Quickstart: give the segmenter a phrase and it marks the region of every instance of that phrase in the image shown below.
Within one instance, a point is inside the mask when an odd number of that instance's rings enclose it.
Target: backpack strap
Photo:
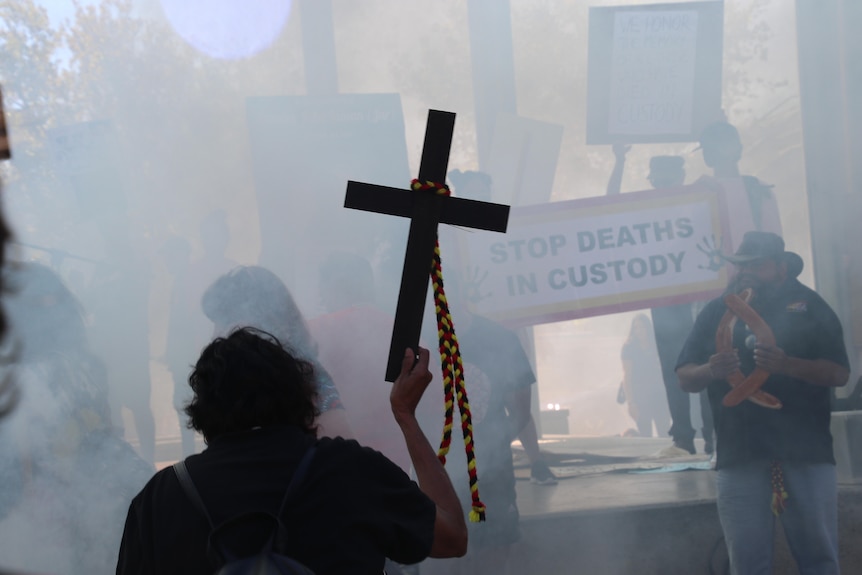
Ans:
[[[277,517],[281,517],[287,504],[303,481],[317,449],[317,445],[313,443],[306,451],[303,457],[298,465],[288,486],[284,497],[279,508]]]
[[[214,525],[203,501],[191,478],[184,460],[182,460],[173,465],[174,471],[186,495],[200,513],[201,512],[207,520],[211,529],[214,529]],[[306,451],[303,457],[300,461],[292,477],[280,506],[277,517],[281,516],[288,502],[298,487],[303,481],[312,460],[316,452],[317,446],[312,444]]]
[[[207,520],[211,529],[215,528],[213,522],[200,495],[193,482],[188,471],[184,460],[181,460],[172,466],[182,487],[186,495],[200,513],[201,512]]]

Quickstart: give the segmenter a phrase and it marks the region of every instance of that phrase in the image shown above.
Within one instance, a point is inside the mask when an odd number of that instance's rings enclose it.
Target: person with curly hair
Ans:
[[[251,511],[276,510],[288,484],[309,450],[314,449],[307,472],[280,518],[285,528],[285,544],[278,551],[320,574],[382,573],[386,557],[403,564],[417,563],[428,556],[447,557],[463,555],[468,541],[463,514],[452,484],[416,420],[415,409],[432,378],[428,368],[429,352],[421,348],[418,360],[412,350],[405,350],[401,371],[391,390],[390,407],[408,447],[418,481],[418,487],[397,465],[378,452],[343,438],[317,438],[316,427],[319,399],[314,366],[272,335],[244,327],[217,339],[204,349],[189,380],[194,396],[186,410],[193,427],[204,435],[208,449],[184,459],[185,466],[215,526]],[[171,467],[158,472],[131,503],[119,555],[117,574],[208,574],[221,565],[207,558],[210,524],[186,494],[175,471]],[[245,529],[226,533],[225,545],[234,556],[245,557],[258,553],[271,533],[248,523]]]
[[[293,354],[314,365],[314,378],[317,394],[316,398],[319,415],[316,421],[319,434],[327,436],[353,437],[338,391],[328,372],[319,364],[317,346],[311,335],[303,316],[287,287],[271,270],[257,266],[239,266],[220,277],[205,291],[201,304],[205,315],[213,322],[215,335],[225,335],[237,327],[253,327],[272,334]]]
[[[629,414],[636,424],[638,437],[653,437],[653,423],[659,436],[667,432],[670,426],[670,416],[665,399],[658,353],[649,316],[644,313],[639,313],[633,318],[629,335],[621,350],[621,356],[623,368],[623,380],[621,384],[622,399],[627,405]]]

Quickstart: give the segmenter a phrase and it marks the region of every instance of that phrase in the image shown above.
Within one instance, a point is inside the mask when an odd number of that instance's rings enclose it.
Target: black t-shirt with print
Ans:
[[[783,405],[782,409],[772,410],[745,400],[736,407],[726,408],[721,403],[731,386],[724,380],[713,380],[707,388],[713,410],[717,437],[717,468],[733,466],[755,460],[772,460],[814,463],[834,463],[830,425],[830,389],[787,376],[772,374],[761,389],[779,398]],[[835,313],[819,295],[794,279],[789,279],[767,298],[755,298],[751,305],[773,330],[777,345],[787,356],[810,360],[826,360],[850,368],[840,323]],[[677,367],[687,364],[705,364],[716,351],[715,339],[718,326],[727,308],[721,297],[710,302],[698,317],[677,363]],[[739,354],[742,372],[747,375],[754,370],[753,350],[746,348],[745,341],[750,332],[743,321],[737,321],[733,333],[733,345]]]

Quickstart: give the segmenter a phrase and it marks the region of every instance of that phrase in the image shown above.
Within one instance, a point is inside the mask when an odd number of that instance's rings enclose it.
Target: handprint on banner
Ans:
[[[725,265],[725,261],[722,255],[722,249],[723,239],[716,240],[714,234],[711,239],[704,236],[701,242],[696,245],[697,249],[703,253],[707,258],[707,265],[699,265],[699,269],[707,269],[711,271],[717,271]]]
[[[483,295],[481,292],[481,285],[487,278],[489,274],[486,269],[483,274],[478,266],[469,266],[464,275],[464,296],[467,301],[474,304],[478,303],[483,300],[492,296],[491,291]]]

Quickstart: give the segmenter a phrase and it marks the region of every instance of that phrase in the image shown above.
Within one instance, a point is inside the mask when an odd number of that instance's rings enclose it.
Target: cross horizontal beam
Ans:
[[[441,206],[439,223],[468,227],[487,231],[506,232],[510,206],[478,201],[464,198],[450,197]],[[344,206],[348,208],[402,217],[411,217],[415,198],[403,189],[353,181],[349,181]]]

